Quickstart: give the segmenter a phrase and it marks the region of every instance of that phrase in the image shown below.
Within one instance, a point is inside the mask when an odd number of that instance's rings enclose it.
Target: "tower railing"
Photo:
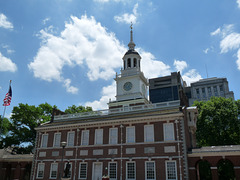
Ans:
[[[130,112],[146,110],[153,109],[160,109],[174,107],[180,106],[180,100],[175,100],[177,101],[171,101],[158,103],[141,105],[134,106],[130,106],[127,108],[123,107],[119,108],[108,109],[96,111],[85,112],[81,113],[67,114],[54,116],[54,122],[62,121],[66,120],[82,118],[86,117],[97,116],[101,116],[113,114],[119,113]]]

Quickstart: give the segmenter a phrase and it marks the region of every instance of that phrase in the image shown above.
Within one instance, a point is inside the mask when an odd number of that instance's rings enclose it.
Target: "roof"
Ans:
[[[130,54],[134,54],[139,55],[139,53],[133,49],[134,50],[130,49],[124,54],[126,55]]]
[[[33,154],[17,154],[12,151],[12,149],[8,148],[4,148],[6,149],[0,149],[0,161],[10,162],[21,161],[32,161],[33,157]]]
[[[171,114],[174,116],[179,116],[179,113],[182,114],[179,109],[180,105],[180,101],[172,101],[168,102],[152,104],[138,105],[134,106],[130,106],[127,110],[123,108],[115,108],[98,111],[94,111],[82,113],[69,114],[57,116],[54,116],[54,117],[53,121],[47,124],[42,125],[34,129],[38,130],[57,126],[58,127],[63,127],[81,125],[104,123],[108,123],[124,121],[127,118],[133,118],[138,119],[143,117],[144,114],[145,118],[147,116],[152,116],[152,117],[157,115],[168,116]]]

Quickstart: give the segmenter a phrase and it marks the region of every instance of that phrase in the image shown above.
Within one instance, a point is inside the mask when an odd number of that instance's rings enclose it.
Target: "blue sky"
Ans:
[[[199,1],[191,0],[160,0],[156,1],[146,0],[57,0],[12,0],[8,1],[0,0],[0,99],[3,99],[8,90],[9,80],[12,80],[13,99],[11,104],[7,109],[7,116],[10,116],[12,108],[20,103],[27,103],[31,105],[37,105],[47,102],[53,105],[57,105],[62,111],[73,104],[78,105],[91,106],[95,109],[105,109],[110,98],[114,100],[115,92],[115,83],[113,79],[116,73],[120,73],[122,58],[127,49],[130,31],[129,25],[133,21],[133,35],[137,50],[142,57],[142,70],[147,78],[164,76],[176,71],[181,71],[183,78],[188,84],[202,78],[213,77],[227,77],[230,89],[235,92],[235,99],[240,99],[240,85],[239,81],[240,73],[240,0],[203,0]]]

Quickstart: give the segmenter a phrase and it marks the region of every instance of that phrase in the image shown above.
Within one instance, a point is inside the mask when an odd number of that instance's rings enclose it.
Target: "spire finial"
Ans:
[[[131,28],[130,35],[130,41],[128,45],[129,49],[134,50],[135,44],[133,41],[133,32],[132,31],[133,27],[133,23],[131,21],[130,30]]]

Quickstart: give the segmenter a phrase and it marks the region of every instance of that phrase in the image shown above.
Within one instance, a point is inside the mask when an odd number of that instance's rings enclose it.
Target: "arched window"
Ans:
[[[128,58],[127,63],[127,68],[131,68],[131,60],[132,59]]]
[[[235,180],[236,176],[235,178],[234,167],[231,161],[229,160],[228,160],[223,159],[219,161],[218,164],[217,168],[218,170],[218,174],[219,180]]]
[[[210,167],[210,163],[208,161],[204,160],[200,160],[197,164],[197,180],[212,180],[212,176]]]
[[[137,67],[137,60],[138,59],[134,58],[134,67]]]

